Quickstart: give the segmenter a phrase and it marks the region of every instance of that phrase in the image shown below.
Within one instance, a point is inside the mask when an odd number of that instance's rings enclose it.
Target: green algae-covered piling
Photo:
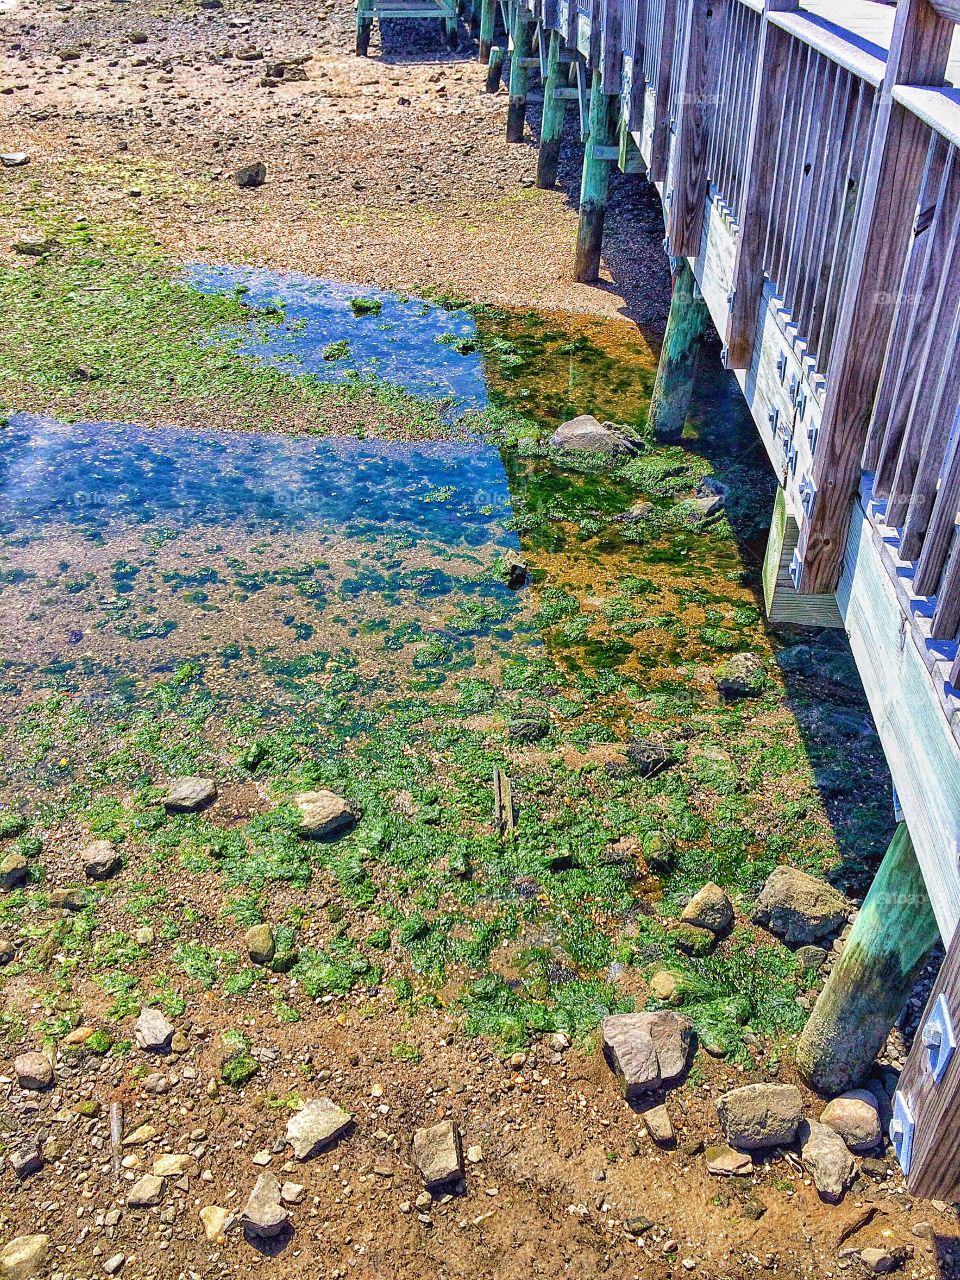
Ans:
[[[513,29],[513,48],[511,54],[509,82],[509,100],[506,137],[508,142],[519,142],[523,140],[527,98],[528,66],[531,57],[534,22],[531,14],[518,6],[515,13]]]
[[[798,1043],[796,1059],[801,1076],[820,1092],[833,1095],[855,1086],[867,1073],[914,987],[924,960],[940,935],[906,824],[900,823],[851,930],[850,936],[820,995]]]
[[[555,187],[559,159],[566,104],[563,81],[564,66],[561,61],[562,42],[560,33],[554,30],[550,32],[547,62],[547,74],[545,82],[536,181],[537,187],[547,189]]]
[[[601,73],[597,69],[592,78],[589,109],[589,130],[583,162],[578,230],[574,277],[578,282],[595,282],[599,277],[600,260],[605,212],[608,195],[611,160],[616,158],[615,140],[620,98],[604,94]]]
[[[693,273],[686,259],[677,259],[674,267],[672,300],[649,413],[649,425],[656,440],[664,442],[677,441],[682,434],[692,392],[696,360],[709,317],[707,306],[697,290]]]

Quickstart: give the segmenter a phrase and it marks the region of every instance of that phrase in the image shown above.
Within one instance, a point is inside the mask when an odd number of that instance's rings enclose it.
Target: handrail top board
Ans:
[[[768,12],[768,21],[873,86],[879,86],[883,79],[886,67],[886,50],[879,46],[819,16],[798,11],[790,12]]]
[[[919,118],[955,147],[960,147],[960,89],[945,87],[933,87],[909,85],[893,87],[893,98]]]

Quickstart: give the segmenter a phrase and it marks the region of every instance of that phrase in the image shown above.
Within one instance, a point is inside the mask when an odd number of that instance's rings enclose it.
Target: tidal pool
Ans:
[[[690,955],[672,920],[686,894],[715,878],[742,904],[779,860],[827,867],[876,825],[871,801],[840,817],[825,806],[816,770],[834,769],[839,789],[883,773],[877,741],[849,727],[859,694],[840,684],[831,695],[848,719],[844,732],[823,731],[824,689],[817,688],[817,741],[804,728],[811,687],[785,688],[773,662],[755,591],[768,476],[740,401],[719,366],[707,367],[682,446],[645,448],[619,464],[550,454],[543,440],[571,412],[641,424],[654,372],[648,343],[629,323],[446,307],[363,290],[367,308],[350,305],[362,292],[298,278],[211,267],[191,277],[202,290],[245,288],[253,313],[235,359],[271,360],[286,370],[391,383],[440,399],[451,411],[451,440],[406,442],[76,423],[16,413],[0,433],[0,720],[0,848],[27,858],[30,882],[0,900],[0,923],[41,936],[50,882],[79,884],[78,914],[55,925],[85,986],[84,1013],[116,1028],[147,998],[181,1009],[198,989],[216,991],[239,1020],[253,1015],[278,972],[270,1017],[295,1022],[317,998],[386,999],[405,1011],[451,1006],[468,1028],[516,1045],[533,1029],[591,1030],[605,1011],[642,1001],[648,967],[666,963],[687,976],[689,1009],[717,1051],[746,1056],[748,1029],[779,1033],[798,1024],[797,976],[790,952],[739,927],[716,958]],[[351,798],[360,816],[355,830],[334,844],[300,839],[290,796],[320,786]],[[725,704],[715,692],[716,666],[744,648],[768,658],[768,684],[756,700]],[[159,801],[169,777],[186,774],[215,777],[220,797],[202,814],[166,815]],[[127,862],[119,887],[84,884],[76,851],[93,836],[114,841]],[[245,963],[236,928],[263,918],[276,925],[283,959],[272,976]],[[493,769],[512,780],[517,829],[505,837],[493,821]],[[39,940],[3,973],[28,993],[43,954]],[[155,922],[161,949],[147,953],[130,939],[134,922]],[[697,496],[724,493],[724,512],[705,517]]]

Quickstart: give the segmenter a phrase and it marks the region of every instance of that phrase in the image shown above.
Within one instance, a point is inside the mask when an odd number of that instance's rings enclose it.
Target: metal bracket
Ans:
[[[809,475],[806,475],[801,479],[799,487],[801,502],[805,516],[810,520],[814,509],[817,491],[815,484]]]
[[[819,436],[819,425],[811,421],[807,428],[807,436],[809,448],[812,457],[815,452]]]
[[[921,1030],[921,1040],[928,1052],[929,1065],[936,1083],[941,1081],[956,1049],[956,1039],[945,994],[941,993]]]
[[[795,590],[799,591],[802,578],[803,563],[798,550],[794,550],[789,570],[791,579]]]
[[[783,383],[785,377],[787,365],[787,357],[786,352],[781,352],[777,360],[776,369],[780,382]]]
[[[905,1096],[897,1089],[893,1102],[893,1114],[889,1128],[889,1134],[894,1147],[896,1157],[904,1175],[909,1174],[912,1156],[912,1149],[915,1126],[914,1116]]]
[[[779,408],[776,406],[771,406],[768,415],[769,423],[774,436],[777,436],[779,421]]]

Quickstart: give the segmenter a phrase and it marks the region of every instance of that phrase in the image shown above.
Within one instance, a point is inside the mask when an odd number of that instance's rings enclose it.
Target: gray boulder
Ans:
[[[175,1029],[162,1012],[157,1008],[144,1007],[138,1017],[135,1026],[135,1039],[138,1047],[147,1052],[166,1053],[170,1048],[170,1044]]]
[[[793,867],[779,865],[768,877],[757,900],[753,920],[790,944],[811,944],[838,931],[847,920],[853,904],[829,884]]]
[[[300,812],[299,834],[311,838],[330,838],[344,833],[355,824],[356,815],[350,802],[325,788],[313,791],[298,793],[293,798],[293,803]]]
[[[722,664],[715,676],[716,687],[723,698],[730,702],[760,695],[766,684],[766,670],[763,662],[759,656],[751,653],[742,653],[733,655]]]
[[[308,1101],[301,1110],[291,1117],[287,1126],[286,1137],[293,1147],[295,1156],[302,1161],[316,1154],[342,1134],[352,1120],[352,1116],[327,1097]]]
[[[831,1202],[839,1201],[856,1176],[856,1165],[844,1141],[834,1129],[825,1124],[805,1121],[799,1126],[800,1156],[805,1168],[812,1178],[818,1191],[823,1198]]]
[[[86,877],[91,880],[98,881],[103,881],[112,877],[120,870],[122,863],[121,855],[108,840],[96,840],[82,850],[80,855]]]
[[[638,1097],[680,1077],[685,1072],[692,1042],[692,1024],[689,1018],[665,1010],[656,1012],[610,1015],[603,1020],[601,1028],[603,1053],[628,1101]]]
[[[829,1127],[839,1134],[848,1148],[855,1152],[867,1152],[879,1145],[881,1138],[881,1123],[877,1100],[871,1091],[864,1089],[853,1089],[830,1101],[820,1115],[820,1123]]]
[[[250,189],[262,186],[266,180],[267,172],[266,166],[261,160],[240,167],[235,174],[236,184],[242,189]]]
[[[594,416],[585,414],[563,423],[552,435],[549,442],[551,447],[566,452],[590,452],[624,456],[636,451],[637,445],[608,423],[600,423]]]
[[[5,1280],[32,1280],[46,1272],[50,1239],[46,1234],[31,1234],[12,1238],[0,1250],[0,1275]]]
[[[756,1083],[737,1088],[721,1096],[717,1103],[717,1111],[728,1142],[739,1149],[752,1150],[786,1144],[793,1141],[801,1119],[803,1102],[799,1089],[793,1085],[766,1083]]]
[[[4,856],[0,862],[0,888],[7,890],[12,890],[25,884],[29,876],[29,865],[25,857],[17,853],[11,852]]]
[[[251,927],[245,932],[245,942],[250,959],[254,964],[267,965],[273,960],[275,953],[275,939],[273,930],[269,923],[262,923]]]
[[[163,1179],[153,1174],[146,1174],[136,1181],[127,1193],[126,1202],[129,1207],[151,1207],[159,1204],[164,1195],[165,1185]]]
[[[722,934],[733,923],[733,907],[727,895],[716,883],[709,882],[694,895],[684,908],[680,916],[681,922],[700,928],[706,929],[715,934]]]
[[[172,781],[163,800],[164,807],[171,813],[183,813],[199,811],[217,797],[217,786],[213,779],[198,777],[180,777]]]
[[[274,1237],[282,1231],[288,1220],[288,1213],[282,1202],[280,1184],[276,1176],[269,1172],[264,1172],[259,1176],[248,1197],[243,1212],[243,1220],[246,1230],[252,1235],[264,1238]]]
[[[416,1131],[413,1140],[413,1160],[427,1188],[442,1187],[463,1177],[463,1158],[460,1132],[451,1120],[444,1120],[432,1126]]]
[[[30,1051],[17,1056],[14,1062],[14,1071],[21,1088],[32,1091],[41,1091],[47,1089],[53,1082],[54,1074],[52,1066],[48,1058],[43,1053],[36,1051]]]

